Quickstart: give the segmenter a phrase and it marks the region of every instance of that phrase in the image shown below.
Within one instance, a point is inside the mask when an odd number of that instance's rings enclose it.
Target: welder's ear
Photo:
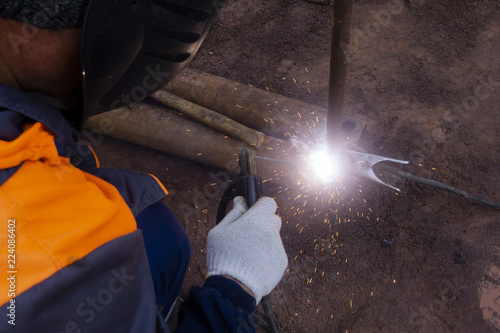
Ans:
[[[242,196],[238,196],[233,199],[233,207],[232,209],[219,224],[220,225],[227,225],[234,222],[242,216],[247,210],[247,204],[245,200]]]

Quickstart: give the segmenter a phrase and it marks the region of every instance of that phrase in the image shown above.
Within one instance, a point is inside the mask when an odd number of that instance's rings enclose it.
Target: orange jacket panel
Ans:
[[[133,232],[137,228],[134,216],[116,188],[105,181],[82,171],[70,164],[68,159],[58,156],[52,135],[47,132],[40,123],[36,123],[14,141],[0,141],[0,170],[23,163],[17,172],[0,187],[0,258],[0,269],[5,276],[7,271],[16,270],[16,295],[47,278],[62,268],[83,257],[101,245],[123,235]],[[8,227],[9,221],[15,221],[15,252],[8,248],[9,231]],[[0,280],[0,290],[9,290],[9,282],[5,277]],[[15,253],[15,264],[9,268],[8,255]],[[0,294],[0,304],[5,303],[10,297],[5,293]]]

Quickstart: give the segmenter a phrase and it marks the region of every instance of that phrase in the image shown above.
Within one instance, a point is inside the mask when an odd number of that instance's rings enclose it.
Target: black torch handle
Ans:
[[[260,176],[254,175],[247,175],[243,176],[226,190],[223,195],[220,202],[217,213],[217,224],[225,217],[229,203],[237,196],[241,196],[245,198],[248,207],[250,207],[261,197],[262,193],[262,180]]]
[[[240,171],[243,176],[226,190],[220,202],[217,214],[217,224],[225,217],[229,202],[238,196],[244,197],[249,208],[255,204],[262,194],[262,178],[256,175],[255,152],[247,148],[242,148],[239,152],[239,157]],[[279,333],[275,317],[270,303],[269,296],[264,296],[261,301],[264,311],[271,333]]]
[[[255,204],[257,200],[261,197],[262,193],[262,181],[260,177],[255,175],[248,175],[243,177],[243,178],[245,182],[245,192],[243,195],[247,203],[248,208],[249,208]]]

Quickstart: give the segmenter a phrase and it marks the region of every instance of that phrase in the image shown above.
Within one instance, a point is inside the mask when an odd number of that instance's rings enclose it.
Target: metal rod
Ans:
[[[332,27],[331,50],[330,66],[329,89],[327,117],[327,146],[332,150],[334,150],[346,139],[342,137],[341,125],[343,114],[345,87],[347,64],[347,53],[349,44],[350,32],[350,28],[353,0],[335,0],[333,8],[333,22]]]
[[[257,159],[269,161],[282,163],[294,165],[302,165],[306,163],[304,163],[294,162],[285,160],[272,158],[260,156],[254,156],[255,159]]]
[[[255,159],[261,157],[256,156],[255,151],[247,148],[243,148],[239,150],[240,167],[241,171],[248,176],[257,176],[257,171],[255,161]],[[278,327],[276,321],[272,307],[270,302],[269,295],[265,295],[267,296],[262,297],[261,302],[271,333],[279,333]],[[253,181],[248,182],[247,193],[245,194],[245,198],[249,208],[258,200],[259,193],[262,193],[261,189],[258,189]],[[263,158],[266,159],[271,159],[269,158]],[[260,186],[261,188],[261,184],[259,181]]]
[[[414,182],[444,190],[477,203],[492,207],[500,210],[500,203],[490,201],[463,191],[452,186],[428,179],[416,176],[400,170],[394,168],[384,164],[380,164],[380,167],[396,175]]]
[[[278,329],[275,317],[270,302],[269,296],[264,296],[261,301],[262,306],[269,326],[271,333],[279,333],[279,329]]]
[[[169,107],[186,114],[190,117],[216,130],[231,136],[258,148],[261,146],[264,140],[264,133],[257,131],[231,119],[217,112],[184,99],[164,90],[159,90],[152,96],[156,99]]]

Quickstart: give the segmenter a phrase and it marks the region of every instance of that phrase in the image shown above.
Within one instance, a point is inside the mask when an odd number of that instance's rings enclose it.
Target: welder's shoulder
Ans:
[[[15,140],[1,142],[0,153],[5,158],[0,158],[0,256],[7,259],[0,262],[0,270],[9,272],[9,279],[0,279],[0,289],[10,291],[0,295],[0,316],[11,320],[0,321],[0,332],[7,332],[14,327],[17,331],[30,332],[162,332],[167,330],[157,316],[154,292],[141,233],[137,229],[135,218],[128,204],[114,185],[93,174],[78,169],[66,158],[59,156],[52,137],[37,122]]]
[[[101,179],[66,164],[50,165],[41,161],[25,161],[10,178],[0,186],[0,255],[6,259],[10,254],[12,261],[3,260],[0,265],[3,272],[10,271],[11,280],[0,279],[0,289],[12,292],[0,294],[0,316],[15,319],[15,330],[25,332],[166,332],[163,322],[157,319],[154,290],[145,252],[142,234],[137,229],[134,217],[128,206],[115,187]],[[0,322],[0,332],[8,332],[14,326],[5,320]]]

